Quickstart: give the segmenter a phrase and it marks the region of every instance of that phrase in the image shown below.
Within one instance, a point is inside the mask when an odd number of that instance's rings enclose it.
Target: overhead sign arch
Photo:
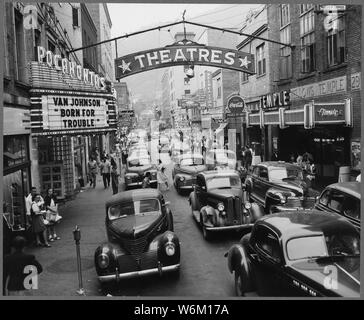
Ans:
[[[207,46],[198,44],[192,45],[173,45],[139,52],[116,58],[115,61],[115,77],[117,80],[139,73],[155,69],[180,65],[203,65],[234,70],[251,74],[255,74],[255,68],[254,55],[240,51],[224,48]]]

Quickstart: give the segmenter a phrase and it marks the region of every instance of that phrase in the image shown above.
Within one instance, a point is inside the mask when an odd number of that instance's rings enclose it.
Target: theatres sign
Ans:
[[[240,51],[223,48],[205,46],[196,44],[198,45],[189,45],[169,46],[131,54],[115,59],[115,76],[117,80],[131,75],[150,70],[178,65],[186,65],[190,64],[197,65],[206,65],[229,69],[244,72],[251,74],[255,74],[254,61],[254,55]]]

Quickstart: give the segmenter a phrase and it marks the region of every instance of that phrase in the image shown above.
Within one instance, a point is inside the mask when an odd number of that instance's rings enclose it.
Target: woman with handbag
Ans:
[[[57,236],[55,226],[59,221],[61,218],[58,213],[57,195],[55,194],[51,188],[47,190],[47,194],[44,201],[45,201],[46,213],[46,218],[48,222],[48,240],[52,242],[55,240],[60,240],[60,236]]]
[[[34,195],[32,199],[31,209],[32,229],[36,237],[36,244],[37,246],[41,246],[50,247],[50,245],[47,240],[47,233],[46,220],[45,220],[43,215],[45,212],[43,209],[44,202],[41,196],[39,195]],[[40,240],[40,235],[42,234],[44,242],[44,244],[42,244]]]

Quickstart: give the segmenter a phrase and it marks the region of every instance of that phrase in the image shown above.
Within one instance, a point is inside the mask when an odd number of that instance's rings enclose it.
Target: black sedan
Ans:
[[[345,217],[352,223],[360,230],[360,201],[361,197],[360,192],[361,185],[360,182],[340,182],[338,183],[330,184],[323,190],[321,194],[318,198],[315,207],[316,209],[330,212],[334,212],[339,214]]]
[[[250,291],[254,291],[263,296],[309,296],[314,297],[327,296],[360,297],[360,235],[353,225],[340,215],[314,210],[298,210],[300,211],[282,212],[266,216],[256,222],[251,233],[243,237],[239,244],[233,246],[226,255],[228,259],[228,268],[235,278],[235,289],[238,296],[243,295]]]
[[[180,246],[179,239],[173,231],[173,215],[164,200],[163,195],[155,189],[144,189],[142,190],[131,190],[112,196],[106,204],[106,229],[108,241],[100,245],[96,250],[94,258],[96,271],[100,282],[105,282],[152,274],[162,274],[170,272],[178,276],[180,265]]]
[[[245,187],[248,194],[249,198],[264,207],[267,214],[286,210],[297,209],[310,209],[314,207],[316,198],[320,193],[308,187],[303,176],[303,171],[301,167],[289,163],[278,161],[271,161],[258,164],[252,167],[245,181]]]
[[[156,166],[151,163],[151,158],[148,154],[142,153],[144,154],[136,154],[138,155],[128,157],[127,162],[125,173],[125,189],[127,190],[133,188],[141,188],[142,186],[143,180],[147,172],[149,172],[151,176],[150,185],[155,188],[157,187],[157,173]]]

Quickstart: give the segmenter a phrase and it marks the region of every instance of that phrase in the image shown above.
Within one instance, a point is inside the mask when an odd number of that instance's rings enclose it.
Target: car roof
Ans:
[[[178,156],[178,157],[181,161],[183,159],[196,158],[203,158],[203,156],[201,154],[197,153],[191,154],[193,153],[185,153],[183,154]]]
[[[326,188],[335,189],[340,191],[351,195],[359,199],[361,199],[361,183],[359,182],[342,182],[340,183],[335,183],[327,186]]]
[[[211,149],[207,152],[215,153],[213,152],[220,153],[230,153],[235,154],[235,152],[231,150],[225,149],[221,149],[222,148],[218,149]]]
[[[232,170],[227,170],[223,169],[225,170],[212,170],[204,171],[200,173],[199,174],[199,175],[203,175],[205,178],[209,178],[215,176],[239,176],[239,175],[236,171]]]
[[[161,198],[162,194],[156,189],[152,188],[142,188],[144,189],[139,189],[131,190],[120,192],[110,197],[106,202],[106,204],[105,205],[107,209],[108,207],[121,202],[127,202],[134,201],[151,198]]]
[[[257,224],[261,224],[266,225],[276,232],[280,238],[287,240],[291,238],[310,236],[325,233],[323,234],[329,233],[334,230],[340,230],[340,232],[348,231],[353,232],[357,232],[356,228],[344,217],[338,214],[324,211],[314,210],[303,210],[287,211],[265,216],[260,219]]]

